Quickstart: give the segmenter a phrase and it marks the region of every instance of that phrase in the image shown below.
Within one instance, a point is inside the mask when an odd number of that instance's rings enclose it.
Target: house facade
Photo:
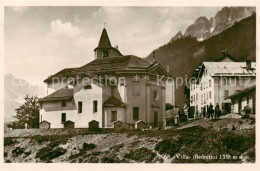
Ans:
[[[249,113],[254,114],[255,114],[256,110],[256,85],[253,86],[249,87],[235,93],[226,98],[227,99],[231,99],[231,105],[232,103],[231,109],[232,107],[232,112],[235,113],[241,114],[243,110],[245,112],[244,110],[247,105],[249,108]]]
[[[247,62],[237,62],[230,58],[230,55],[227,55],[216,62],[203,62],[201,66],[197,69],[195,71],[193,75],[190,79],[190,105],[191,111],[194,115],[194,117],[202,117],[203,111],[207,112],[209,106],[211,102],[214,108],[218,104],[222,113],[231,113],[231,100],[226,98],[230,96],[230,95],[249,87],[256,85],[256,63],[248,60]]]
[[[142,58],[131,55],[122,55],[117,47],[112,47],[105,27],[102,32],[98,47],[94,49],[95,55],[95,59],[87,64],[77,68],[66,68],[51,76],[44,80],[48,88],[48,95],[40,100],[41,107],[40,114],[40,122],[46,121],[50,123],[50,128],[64,128],[64,123],[68,121],[73,124],[75,128],[88,128],[90,123],[95,122],[101,128],[112,128],[117,121],[123,122],[125,128],[134,128],[136,123],[145,123],[147,127],[162,127],[165,115],[165,103],[175,104],[175,79],[171,76],[156,62],[152,62]]]

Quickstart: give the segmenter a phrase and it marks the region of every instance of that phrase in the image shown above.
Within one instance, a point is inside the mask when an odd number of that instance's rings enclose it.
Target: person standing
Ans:
[[[209,110],[209,114],[211,119],[213,119],[213,107],[212,103],[210,103]]]
[[[217,102],[215,109],[215,119],[219,119],[220,114],[220,110],[219,105]]]

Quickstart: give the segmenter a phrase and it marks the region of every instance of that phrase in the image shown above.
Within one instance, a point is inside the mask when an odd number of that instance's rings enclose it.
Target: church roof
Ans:
[[[124,107],[125,105],[122,101],[113,96],[112,96],[107,99],[109,100],[106,100],[103,104],[104,107]]]
[[[131,55],[126,55],[128,56],[112,57],[104,58],[100,58],[96,59],[89,63],[77,69],[78,72],[82,71],[95,72],[93,73],[100,72],[119,71],[131,69],[145,69],[151,65],[151,62],[148,60]]]
[[[125,72],[130,73],[147,72],[156,67],[160,65],[157,63],[153,63],[146,59],[138,57],[132,55],[128,55],[126,56],[112,57],[102,58],[98,58],[89,63],[78,68],[68,68],[64,69],[53,75],[45,80],[43,81],[45,82],[49,82],[55,77],[67,77],[79,75],[90,75],[94,76],[98,74],[105,74],[112,73],[110,74],[125,73]],[[167,74],[166,72],[165,70],[165,74]]]
[[[101,35],[98,45],[97,49],[98,48],[112,48],[108,35],[106,29],[104,28]]]
[[[40,99],[39,101],[41,102],[52,101],[67,100],[71,99],[73,96],[73,89],[69,89],[69,87],[67,86],[45,97]]]

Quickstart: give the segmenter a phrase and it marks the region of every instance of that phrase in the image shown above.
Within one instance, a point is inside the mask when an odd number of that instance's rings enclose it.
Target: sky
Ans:
[[[10,73],[16,77],[23,78],[30,81],[31,83],[44,86],[43,80],[52,75],[65,68],[75,67],[79,67],[86,64],[94,59],[94,48],[97,47],[100,36],[105,24],[112,46],[118,45],[120,52],[124,55],[135,55],[141,57],[146,57],[155,49],[165,44],[180,30],[183,34],[189,25],[193,24],[196,19],[201,16],[213,17],[222,7],[97,7],[60,7],[48,6],[44,7],[20,6],[18,7],[10,6],[5,8],[4,27],[4,57],[5,74]]]

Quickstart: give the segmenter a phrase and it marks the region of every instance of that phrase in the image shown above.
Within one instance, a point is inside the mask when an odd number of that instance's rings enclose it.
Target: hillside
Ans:
[[[256,16],[254,13],[253,15],[238,22],[231,27],[227,29],[221,33],[206,40],[200,42],[195,39],[197,38],[189,37],[183,37],[160,47],[155,50],[155,57],[157,62],[159,62],[165,69],[169,64],[170,70],[170,74],[176,77],[180,77],[185,78],[185,75],[190,76],[194,70],[196,68],[204,61],[215,61],[221,57],[221,51],[227,49],[229,54],[239,61],[244,61],[247,59],[256,60]],[[185,102],[184,89],[184,84],[176,89],[176,105],[181,105]],[[152,52],[147,58],[151,60],[152,58]]]
[[[247,119],[241,119],[227,118],[222,120],[213,121],[206,119],[196,120],[180,127],[163,130],[157,130],[137,131],[139,130],[124,131],[117,133],[113,133],[113,130],[107,130],[91,131],[87,129],[75,129],[25,130],[19,130],[5,131],[4,148],[4,158],[6,163],[10,162],[15,163],[43,163],[41,162],[55,163],[139,163],[143,162],[148,163],[236,163],[255,162],[255,119],[251,118]],[[196,158],[195,154],[202,156],[218,156],[215,158],[210,159],[206,158]],[[221,159],[220,156],[224,154],[233,158]],[[190,158],[182,158],[178,156],[189,156]]]

